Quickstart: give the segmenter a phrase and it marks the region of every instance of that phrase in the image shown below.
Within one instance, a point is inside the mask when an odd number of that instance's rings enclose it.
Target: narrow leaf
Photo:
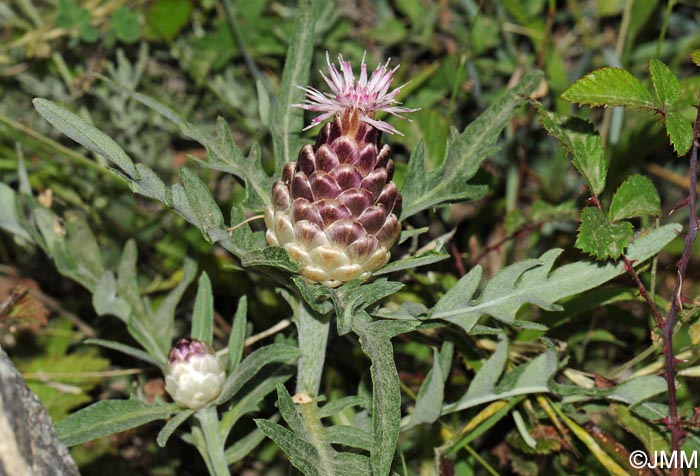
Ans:
[[[182,180],[185,193],[190,206],[198,220],[201,230],[205,237],[211,242],[217,241],[214,232],[223,230],[223,234],[226,235],[225,225],[223,215],[218,205],[215,201],[206,185],[196,174],[183,166],[180,170],[180,176]]]
[[[234,396],[240,389],[266,365],[273,363],[289,363],[300,356],[299,350],[295,347],[283,344],[272,344],[261,348],[252,353],[238,365],[234,371],[229,373],[227,378],[223,386],[221,393],[215,402],[217,405],[224,403]]]
[[[94,345],[98,345],[105,348],[118,351],[135,358],[155,366],[160,367],[161,363],[142,350],[137,348],[114,341],[91,338],[83,341],[83,344]]]
[[[265,420],[257,419],[255,422],[263,433],[271,439],[287,454],[292,465],[298,469],[306,476],[327,476],[319,472],[318,459],[316,452],[311,444],[303,440],[299,437],[289,430],[275,423]]]
[[[192,319],[192,328],[191,333],[192,337],[210,345],[212,344],[213,334],[214,308],[212,288],[211,283],[206,272],[202,272],[198,284],[197,294],[195,300]]]
[[[56,426],[57,434],[60,440],[68,446],[73,446],[139,426],[154,420],[164,419],[181,410],[176,404],[147,404],[134,398],[127,400],[102,400],[68,416]]]
[[[381,475],[389,474],[398,439],[401,413],[401,396],[398,376],[394,360],[393,349],[390,339],[395,335],[413,330],[417,326],[413,323],[398,321],[381,321],[371,322],[370,316],[366,315],[353,319],[353,329],[360,337],[360,342],[364,351],[372,360],[371,373],[373,385],[372,422],[372,444],[370,458],[372,474]]]
[[[304,92],[296,86],[303,86],[308,84],[313,51],[314,47],[315,27],[316,20],[314,14],[316,7],[316,0],[299,0],[293,31],[286,57],[279,94],[276,99],[272,119],[272,132],[275,161],[275,172],[281,171],[284,164],[294,159],[300,147],[300,132],[303,128],[303,111],[299,108],[289,106],[293,104],[302,102]]]
[[[171,418],[161,430],[157,436],[156,442],[161,448],[165,446],[170,437],[178,427],[194,414],[195,410],[183,410],[175,415],[173,418]]]
[[[228,344],[228,371],[231,372],[237,367],[241,360],[243,354],[247,325],[247,298],[245,295],[240,298],[233,322]]]
[[[476,266],[440,299],[428,316],[432,319],[442,319],[460,326],[469,333],[482,315],[491,315],[507,323],[521,325],[514,319],[522,304],[531,303],[547,309],[556,309],[555,303],[563,298],[576,295],[596,287],[626,272],[623,263],[608,263],[604,265],[590,261],[582,261],[562,266],[552,271],[555,260],[563,250],[555,249],[547,252],[538,260],[528,260],[524,264],[516,263],[501,270],[505,275],[494,282],[495,277],[490,281],[477,300],[474,296],[481,282],[482,270],[480,266]],[[640,263],[655,255],[677,236],[681,229],[680,225],[672,224],[661,227],[634,241],[629,247],[628,258],[635,263]]]
[[[61,132],[90,150],[102,156],[114,164],[131,178],[137,181],[140,177],[131,159],[117,143],[104,133],[75,114],[51,101],[41,98],[37,98],[32,101],[35,108],[44,118]]]
[[[606,67],[595,71],[574,82],[569,88],[562,93],[562,98],[571,102],[593,106],[620,106],[634,108],[654,109],[655,105],[650,92],[629,72],[621,68]]]

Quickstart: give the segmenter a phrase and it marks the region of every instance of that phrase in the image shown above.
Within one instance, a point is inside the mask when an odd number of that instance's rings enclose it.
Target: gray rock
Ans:
[[[79,472],[66,447],[56,437],[50,417],[33,392],[29,389],[4,351],[0,346],[0,476],[79,476]]]

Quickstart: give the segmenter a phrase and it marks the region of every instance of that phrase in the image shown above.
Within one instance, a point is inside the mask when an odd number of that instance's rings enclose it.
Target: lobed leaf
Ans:
[[[562,93],[562,98],[571,102],[593,106],[621,106],[631,108],[655,109],[655,103],[649,91],[630,73],[626,70],[621,68],[606,67],[595,71],[574,82],[571,86]]]
[[[401,219],[403,220],[423,210],[459,200],[478,198],[487,193],[484,186],[467,185],[467,181],[475,175],[484,160],[498,150],[496,144],[501,133],[516,109],[524,103],[526,95],[531,94],[540,84],[542,77],[541,71],[527,74],[513,89],[505,92],[481,115],[460,133],[453,130],[450,136],[446,154],[442,163],[436,170],[427,172],[425,166],[425,149],[422,141],[416,146],[409,161],[408,171],[402,190],[403,201]]]
[[[553,263],[563,250],[554,249],[547,252],[537,260],[528,260],[511,265],[503,269],[487,283],[485,289],[477,299],[475,295],[482,277],[482,267],[476,266],[442,297],[428,315],[429,319],[439,319],[448,321],[461,327],[467,332],[471,332],[481,316],[488,315],[509,324],[522,326],[524,322],[514,319],[522,304],[530,303],[549,310],[559,309],[556,302],[566,297],[573,296],[594,288],[625,272],[623,263],[609,263],[602,265],[594,262],[582,261],[562,266],[552,271]],[[629,246],[628,258],[635,263],[639,263],[653,256],[677,236],[681,229],[680,225],[670,224],[661,227],[638,239]],[[543,327],[534,323],[525,323],[529,327]]]

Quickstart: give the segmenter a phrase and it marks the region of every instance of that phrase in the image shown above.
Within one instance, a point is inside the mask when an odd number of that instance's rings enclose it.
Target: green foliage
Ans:
[[[73,446],[81,443],[139,426],[155,420],[165,419],[177,412],[179,408],[174,404],[166,404],[162,403],[148,404],[136,399],[126,400],[103,400],[69,416],[56,426],[58,436],[66,446]]]
[[[685,210],[666,216],[684,197],[688,162],[668,160],[669,143],[678,156],[688,154],[694,142],[691,114],[698,87],[690,7],[681,3],[603,1],[572,6],[538,0],[502,2],[380,2],[353,10],[314,0],[293,3],[169,0],[98,5],[61,0],[54,5],[23,1],[0,6],[5,43],[0,47],[0,229],[0,335],[29,382],[56,419],[87,403],[58,424],[60,436],[72,445],[128,429],[115,452],[106,440],[74,451],[88,472],[105,471],[103,455],[115,461],[137,444],[143,459],[128,462],[149,473],[235,475],[253,468],[262,474],[285,474],[292,465],[303,475],[490,474],[628,474],[624,454],[633,448],[669,451],[665,381],[656,338],[637,288],[622,258],[632,266],[661,312],[670,306],[667,282],[679,257]],[[304,132],[303,87],[310,84],[324,92],[325,53],[372,66],[386,62],[390,51],[398,102],[418,110],[407,123],[378,111],[406,135],[381,137],[391,147],[396,181],[403,194],[403,230],[390,262],[367,281],[358,279],[331,289],[297,275],[298,267],[283,248],[267,246],[261,217],[283,165],[314,139]],[[174,338],[188,335],[212,345],[228,374],[216,400],[198,411],[126,398],[129,393],[150,398]],[[697,405],[684,379],[694,373],[695,308],[684,308],[672,347],[679,357],[677,402],[682,416]],[[45,329],[31,319],[14,319],[28,309],[27,298],[44,303],[54,311]],[[585,105],[638,109],[642,112],[580,110],[575,118],[567,101]],[[154,445],[146,443],[155,433],[138,426],[165,419]],[[697,433],[688,425],[684,449],[700,449]],[[615,52],[599,39],[605,28],[619,37]],[[195,446],[203,458],[190,458],[185,445]],[[683,288],[695,289],[692,272]],[[646,264],[664,251],[658,265]],[[16,331],[16,322],[34,323]],[[572,73],[584,77],[569,85]]]
[[[596,207],[586,207],[583,211],[576,241],[576,247],[599,260],[604,260],[609,258],[616,259],[620,257],[624,252],[629,242],[633,238],[634,230],[632,224],[626,221],[615,223],[609,221],[603,211]]]
[[[435,171],[426,172],[424,144],[419,143],[411,155],[408,172],[402,189],[403,203],[401,218],[405,219],[423,210],[453,201],[479,198],[486,192],[483,186],[465,185],[475,174],[483,161],[497,150],[496,143],[501,132],[516,109],[525,102],[524,95],[529,95],[539,84],[542,78],[541,74],[531,73],[520,81],[516,87],[506,92],[497,100],[483,114],[460,133],[452,129],[448,142],[446,154],[441,164]]]
[[[660,206],[660,199],[657,191],[650,179],[644,176],[638,175],[633,175],[628,178],[618,189],[614,195],[610,206],[609,217],[614,222],[628,218],[644,216],[657,216],[661,213]]]
[[[618,106],[645,109],[654,109],[655,104],[651,95],[641,82],[625,69],[607,67],[590,73],[573,84],[562,94],[563,98],[574,103],[605,107]]]

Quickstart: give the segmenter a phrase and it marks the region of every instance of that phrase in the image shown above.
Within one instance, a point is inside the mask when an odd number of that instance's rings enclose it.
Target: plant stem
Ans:
[[[328,315],[322,316],[312,310],[299,298],[295,316],[295,321],[298,332],[298,345],[302,355],[298,362],[298,371],[296,393],[306,392],[310,397],[314,398],[318,395],[323,368],[330,324],[330,319]]]
[[[224,450],[224,446],[219,429],[219,421],[216,406],[209,406],[198,411],[195,415],[199,421],[205,442],[205,449],[210,465],[213,476],[231,476],[226,461]]]
[[[698,111],[693,130],[693,144],[690,159],[690,184],[688,205],[689,209],[689,226],[681,257],[677,264],[678,271],[670,309],[663,328],[664,344],[664,353],[666,366],[665,375],[667,382],[669,405],[669,414],[666,424],[671,432],[671,451],[679,451],[684,432],[678,413],[675,382],[675,371],[677,361],[673,352],[673,331],[677,315],[682,306],[682,286],[689,262],[692,249],[699,227],[699,222],[697,212],[697,194],[696,189],[697,181],[698,143],[700,139],[700,105]],[[677,468],[672,474],[680,474]]]

